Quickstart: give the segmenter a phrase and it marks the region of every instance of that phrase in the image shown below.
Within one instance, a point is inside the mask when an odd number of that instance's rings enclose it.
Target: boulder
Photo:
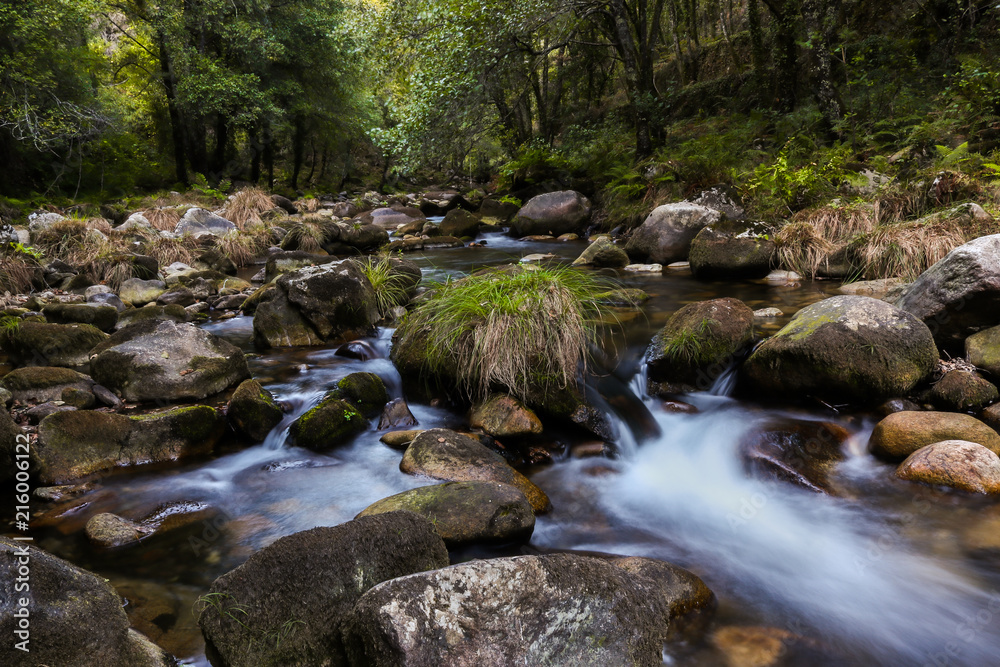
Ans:
[[[445,567],[449,564],[447,549],[429,521],[411,512],[392,512],[384,515],[362,517],[335,527],[322,527],[286,536],[252,555],[245,563],[215,580],[198,618],[213,664],[235,667],[276,667],[286,665],[309,665],[348,666],[341,635],[343,623],[362,594],[380,582],[418,572]]]
[[[987,494],[1000,494],[1000,456],[980,444],[959,440],[947,440],[920,448],[905,459],[896,470],[896,475],[900,479],[950,487],[969,492]]]
[[[119,293],[119,297],[125,302],[137,307],[156,302],[159,297],[168,290],[165,282],[160,280],[142,280],[138,278],[130,278],[122,283]]]
[[[269,255],[266,262],[264,282],[269,283],[282,274],[294,271],[306,267],[329,263],[331,259],[328,254],[314,254],[299,250],[293,251],[278,251]]]
[[[388,243],[389,239],[388,232],[377,224],[363,224],[343,222],[335,222],[325,227],[326,233],[321,247],[331,255],[354,255],[360,252],[371,252]]]
[[[918,277],[894,303],[900,308],[916,316],[928,326],[938,344],[943,347],[959,346],[965,338],[983,329],[997,325],[997,313],[1000,308],[1000,233],[975,239],[956,248]]]
[[[117,323],[119,316],[119,312],[116,306],[108,303],[96,303],[91,302],[83,304],[68,304],[56,303],[43,306],[42,313],[48,322],[59,324],[70,324],[74,323],[89,324],[105,332],[111,332]]]
[[[359,219],[362,224],[374,225],[385,231],[393,231],[398,227],[412,222],[416,220],[426,220],[424,214],[417,208],[397,206],[377,208],[362,215]]]
[[[174,231],[177,235],[191,234],[197,237],[205,235],[222,236],[238,228],[234,223],[222,217],[204,209],[195,207],[187,210],[177,224]]]
[[[169,461],[209,454],[224,433],[225,421],[219,411],[207,406],[189,406],[132,417],[106,412],[82,411],[58,412],[43,419],[38,428],[38,439],[31,451],[33,468],[43,484],[60,484],[117,468]]]
[[[374,332],[374,325],[379,319],[374,290],[358,265],[348,259],[317,266],[305,268],[280,276],[269,299],[261,303],[256,310],[253,324],[255,341],[263,347],[280,347],[300,345],[316,345],[359,338]]]
[[[302,415],[291,424],[288,435],[289,444],[317,451],[325,450],[345,442],[368,428],[368,421],[364,416],[353,404],[346,401],[338,391],[334,390],[323,397],[320,403]]]
[[[361,517],[402,510],[414,512],[428,519],[434,526],[435,531],[449,547],[473,543],[527,542],[533,532],[535,517],[530,504],[522,492],[509,485],[492,482],[448,482],[441,484],[418,488],[388,497],[369,506],[357,516]]]
[[[725,184],[718,184],[703,191],[696,197],[690,201],[694,204],[705,207],[719,212],[731,221],[744,221],[745,210],[735,189]]]
[[[96,382],[119,394],[125,401],[200,400],[217,393],[250,376],[244,353],[230,343],[209,332],[188,324],[154,320],[139,323],[121,330],[93,350],[91,361],[92,375]]]
[[[498,454],[492,451],[473,438],[445,429],[431,429],[422,432],[413,439],[400,462],[400,470],[406,474],[421,475],[435,479],[451,481],[492,481],[514,486],[525,495],[536,513],[549,511],[551,504],[546,494],[523,475],[515,470]]]
[[[685,638],[696,639],[704,630],[715,606],[714,595],[697,576],[668,563],[642,558],[602,559],[571,554],[557,554],[472,561],[444,569],[397,578],[373,587],[359,599],[344,627],[344,640],[352,665],[434,667],[441,665],[662,665],[664,644]]]
[[[156,304],[164,306],[173,305],[177,305],[181,307],[186,307],[194,304],[197,300],[194,293],[189,289],[185,287],[178,287],[162,293],[156,298]]]
[[[689,257],[691,271],[696,278],[708,280],[724,279],[728,280],[743,279],[757,279],[766,277],[770,271],[776,245],[771,238],[774,229],[763,223],[734,223],[721,221],[701,229],[691,242]]]
[[[772,419],[753,428],[741,441],[739,447],[740,455],[748,472],[763,479],[777,479],[814,492],[832,492],[831,475],[837,463],[845,459],[842,446],[850,436],[850,432],[842,426],[833,423],[790,419]]]
[[[577,265],[590,265],[600,268],[623,268],[629,264],[629,258],[626,252],[606,237],[602,237],[590,244],[572,264]]]
[[[135,308],[122,313],[115,328],[117,332],[142,322],[154,322],[168,321],[178,323],[186,323],[191,318],[182,306],[175,304],[164,306],[149,304],[141,308]]]
[[[355,372],[338,381],[335,391],[342,398],[352,404],[366,417],[373,417],[380,414],[389,399],[385,385],[381,378],[376,374],[367,372]]]
[[[880,300],[861,296],[837,296],[820,301],[799,311],[785,327],[758,346],[744,364],[742,378],[750,389],[759,395],[789,398],[815,397],[825,401],[879,404],[890,398],[904,395],[931,374],[938,359],[937,348],[928,328],[914,316]]]
[[[469,421],[471,427],[481,429],[486,433],[497,438],[514,437],[523,437],[535,434],[540,434],[544,429],[541,421],[534,412],[525,406],[515,397],[503,394],[493,394],[484,401],[475,405],[470,412]]]
[[[94,383],[90,377],[67,368],[38,366],[17,369],[0,378],[0,386],[10,392],[13,400],[29,403],[42,403],[55,400],[60,400],[64,391],[69,388],[89,390]]]
[[[948,440],[959,440],[977,443],[1000,455],[1000,435],[986,424],[971,416],[957,413],[904,411],[891,414],[878,423],[871,434],[868,445],[872,453],[889,460],[900,461],[922,448],[935,443]]]
[[[439,225],[440,233],[446,236],[450,236],[458,238],[467,237],[475,237],[478,233],[480,220],[478,216],[461,208],[455,208],[448,212],[442,221]]]
[[[566,233],[583,233],[591,216],[592,206],[590,201],[579,192],[566,190],[537,195],[529,200],[518,212],[512,224],[511,231],[517,236],[527,236],[545,234],[556,236]]]
[[[290,199],[277,194],[272,194],[271,199],[275,207],[280,209],[291,215],[297,214],[298,210]]]
[[[99,329],[87,324],[54,324],[31,321],[22,321],[14,332],[9,335],[9,349],[12,360],[19,365],[30,366],[56,366],[70,368],[81,368],[88,364],[90,350],[109,337]]]
[[[351,202],[335,202],[326,207],[334,216],[342,218],[353,218],[358,214],[359,210],[355,204]]]
[[[998,400],[998,388],[975,373],[962,370],[950,370],[931,388],[930,397],[934,405],[944,410],[960,412],[967,411],[979,411]]]
[[[395,398],[385,405],[378,424],[378,430],[408,426],[413,426],[418,424],[417,420],[410,410],[406,402],[403,398]]]
[[[482,201],[478,212],[482,218],[490,218],[495,220],[502,225],[508,223],[517,213],[519,209],[517,204],[510,202],[504,202],[491,198],[487,198]]]
[[[965,347],[966,357],[970,363],[981,369],[986,371],[996,378],[1000,378],[1000,325],[986,329],[968,337],[965,341]]]
[[[57,223],[67,220],[68,219],[59,214],[50,212],[39,211],[29,214],[28,219],[28,228],[31,242],[35,243],[39,235]]]
[[[22,428],[13,420],[5,405],[0,405],[0,485],[13,479],[17,470],[17,445],[24,442],[25,435]]]
[[[646,353],[649,380],[686,384],[702,391],[708,390],[723,373],[735,364],[754,341],[754,312],[741,301],[730,297],[688,304],[674,313],[663,328],[655,336]]]
[[[0,597],[0,631],[6,639],[0,651],[0,663],[10,665],[50,665],[62,667],[93,667],[97,665],[140,667],[168,667],[176,662],[141,635],[130,628],[123,601],[107,581],[33,546],[0,537],[0,579],[10,583],[11,593]],[[19,638],[20,623],[16,616],[22,599],[30,600],[30,628]],[[12,585],[26,565],[30,570],[30,593],[16,594]],[[16,645],[23,640],[27,652],[19,651]]]
[[[228,419],[235,429],[257,442],[263,442],[272,429],[282,421],[284,412],[271,393],[257,381],[252,378],[241,383],[234,393],[228,405],[227,414]]]
[[[687,260],[692,241],[699,232],[707,226],[719,222],[722,216],[719,212],[706,207],[686,202],[679,202],[660,206],[653,210],[640,227],[634,230],[624,249],[634,261],[651,263],[668,264],[673,262]]]

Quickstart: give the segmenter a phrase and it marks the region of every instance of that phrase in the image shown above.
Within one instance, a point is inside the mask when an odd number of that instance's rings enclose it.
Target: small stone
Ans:
[[[667,265],[666,269],[675,271],[688,270],[690,269],[690,262],[686,261],[679,261],[677,262],[673,262]]]
[[[98,547],[110,548],[123,546],[137,542],[144,536],[145,532],[138,524],[117,515],[109,513],[104,513],[93,516],[86,524],[86,533],[89,540]]]
[[[380,441],[389,446],[395,449],[405,449],[416,436],[424,431],[417,428],[417,430],[412,430],[392,431],[381,436]]]
[[[635,273],[662,273],[663,269],[663,265],[656,263],[651,264],[630,264],[624,267],[624,271]]]
[[[778,308],[774,307],[769,307],[756,310],[753,313],[754,317],[763,318],[772,318],[784,316],[784,312]]]

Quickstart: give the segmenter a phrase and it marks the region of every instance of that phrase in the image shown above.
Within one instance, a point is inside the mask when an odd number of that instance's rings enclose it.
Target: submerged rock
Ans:
[[[545,493],[520,473],[515,470],[499,455],[472,438],[444,429],[431,429],[422,432],[414,438],[406,450],[400,464],[400,470],[408,474],[421,475],[435,479],[453,481],[492,481],[511,485],[524,493],[536,513],[546,512],[552,506]]]
[[[450,546],[474,543],[528,541],[533,531],[535,518],[532,508],[524,494],[512,486],[494,482],[449,482],[411,490],[380,500],[363,510],[358,516],[367,516],[400,510],[412,511],[430,520],[437,534]]]
[[[930,412],[903,411],[890,414],[876,425],[869,440],[869,449],[875,454],[886,459],[900,461],[922,448],[941,441],[954,440],[970,441],[984,446],[995,453],[1000,454],[1000,435],[984,423],[969,415],[947,412]]]
[[[980,444],[959,440],[947,440],[922,447],[909,456],[897,467],[896,476],[902,479],[936,485],[941,485],[975,493],[990,494],[1000,494],[1000,456]]]
[[[661,665],[664,643],[685,638],[695,639],[704,631],[715,605],[713,593],[692,573],[667,563],[643,558],[601,559],[569,554],[478,560],[443,569],[389,580],[371,589],[359,599],[344,627],[344,639],[352,665],[438,667],[442,665]]]
[[[518,212],[512,223],[511,231],[517,236],[525,236],[548,234],[555,236],[566,233],[582,233],[590,219],[592,208],[591,202],[581,193],[573,191],[560,191],[537,195],[530,199]]]
[[[26,560],[30,565],[30,629],[25,634],[27,654],[17,649],[19,621],[15,616],[19,595],[6,595],[0,599],[0,630],[6,638],[0,651],[0,662],[7,665],[57,665],[61,667],[93,667],[97,665],[140,667],[168,667],[176,662],[143,636],[131,629],[120,597],[105,580],[35,547],[0,537],[0,579],[13,583]]]
[[[687,202],[679,202],[661,206],[653,210],[643,223],[633,232],[624,249],[631,258],[639,262],[666,264],[677,261],[687,260],[693,239],[704,228],[719,221],[722,217],[718,211]]]
[[[189,324],[152,320],[133,325],[116,333],[92,352],[91,367],[92,375],[97,382],[117,393],[126,401],[199,400],[218,393],[249,376],[246,358],[241,350],[218,336]]]
[[[198,619],[213,663],[231,667],[260,667],[264,665],[348,665],[341,637],[342,625],[360,596],[379,582],[422,571],[445,567],[449,564],[447,549],[429,521],[411,512],[395,512],[359,518],[335,527],[316,528],[284,537],[250,557],[247,562],[215,580]]]
[[[928,328],[914,316],[879,300],[860,296],[839,296],[825,299],[799,311],[785,327],[757,347],[743,366],[743,380],[750,389],[760,395],[795,399],[810,396],[833,402],[880,403],[889,398],[904,395],[931,374],[938,358],[937,348]]]
[[[815,492],[832,492],[830,477],[836,464],[846,458],[841,448],[851,433],[834,423],[787,419],[772,421],[753,431],[740,442],[740,454],[749,472],[766,479],[775,478]]]
[[[650,380],[683,383],[703,391],[708,390],[723,373],[737,362],[741,354],[754,342],[754,312],[738,299],[722,298],[685,305],[672,315],[665,326],[656,334],[647,351],[648,376]]]

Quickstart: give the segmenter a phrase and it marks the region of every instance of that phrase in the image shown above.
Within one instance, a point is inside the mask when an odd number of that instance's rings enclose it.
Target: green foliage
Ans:
[[[832,194],[841,183],[852,177],[845,169],[845,164],[851,153],[849,146],[843,145],[828,149],[820,149],[809,155],[809,161],[802,163],[792,162],[793,144],[800,138],[796,137],[789,141],[771,162],[757,166],[747,179],[745,187],[748,193],[755,198],[758,211],[777,215],[788,214],[815,203],[823,196]]]
[[[361,260],[359,264],[362,271],[368,279],[374,290],[378,312],[381,317],[387,316],[393,308],[405,304],[409,299],[409,290],[410,282],[406,276],[395,270],[389,255],[384,252],[377,255],[370,255]]]
[[[426,339],[425,366],[433,373],[453,373],[457,375],[458,389],[469,398],[483,398],[494,388],[500,387],[529,402],[549,392],[575,385],[606,310],[600,299],[613,285],[588,273],[573,268],[555,267],[545,268],[515,266],[483,271],[463,279],[438,285],[405,319],[398,332],[400,337]]]

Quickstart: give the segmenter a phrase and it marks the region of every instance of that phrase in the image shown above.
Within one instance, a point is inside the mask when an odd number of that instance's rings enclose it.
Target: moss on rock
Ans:
[[[282,421],[284,415],[283,411],[270,392],[263,387],[258,381],[251,379],[241,383],[234,393],[228,405],[227,416],[231,424],[238,430],[257,442],[263,441],[274,427]]]

